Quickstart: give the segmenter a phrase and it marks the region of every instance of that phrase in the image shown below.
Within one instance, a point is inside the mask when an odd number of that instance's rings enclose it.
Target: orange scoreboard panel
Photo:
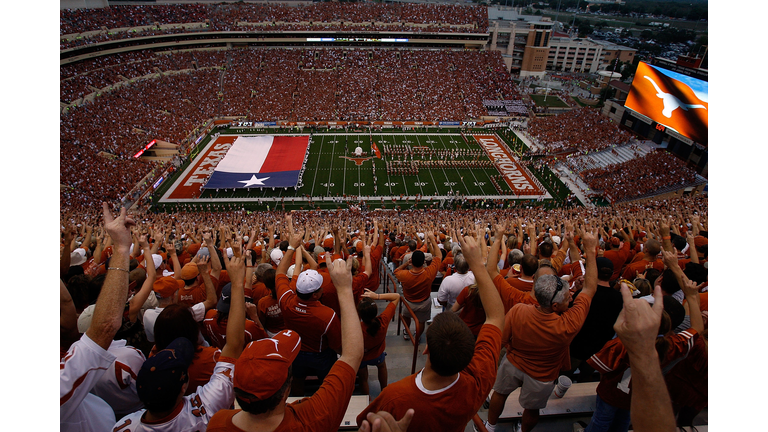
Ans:
[[[708,129],[708,83],[704,81],[661,68],[640,62],[637,69],[625,106],[648,117],[666,127],[670,128],[700,144],[707,145]]]

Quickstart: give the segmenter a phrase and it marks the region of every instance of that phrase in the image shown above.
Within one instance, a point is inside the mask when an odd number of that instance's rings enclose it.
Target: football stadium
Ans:
[[[60,2],[60,247],[61,307],[60,430],[65,431],[338,431],[595,431],[708,430],[708,74],[696,52],[671,60],[612,43],[578,37],[575,27],[526,8],[455,2],[83,2]]]

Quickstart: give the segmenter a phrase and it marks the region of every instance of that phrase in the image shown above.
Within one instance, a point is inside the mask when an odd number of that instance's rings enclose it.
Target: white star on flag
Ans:
[[[243,188],[244,187],[249,187],[255,185],[264,185],[263,181],[269,179],[270,177],[261,178],[261,179],[257,178],[255,175],[251,175],[253,176],[248,180],[242,181],[237,181],[244,184]]]

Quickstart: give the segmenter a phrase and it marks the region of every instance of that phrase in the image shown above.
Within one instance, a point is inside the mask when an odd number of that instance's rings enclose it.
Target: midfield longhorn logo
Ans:
[[[368,160],[373,159],[373,157],[357,158],[350,157],[344,156],[340,156],[338,157],[342,158],[355,162],[356,165],[361,166],[362,166],[364,162]]]

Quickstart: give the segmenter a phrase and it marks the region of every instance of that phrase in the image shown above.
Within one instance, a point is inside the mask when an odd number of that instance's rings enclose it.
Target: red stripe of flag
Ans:
[[[275,136],[270,150],[259,172],[264,173],[284,171],[293,171],[300,170],[302,166],[308,145],[308,136]]]

